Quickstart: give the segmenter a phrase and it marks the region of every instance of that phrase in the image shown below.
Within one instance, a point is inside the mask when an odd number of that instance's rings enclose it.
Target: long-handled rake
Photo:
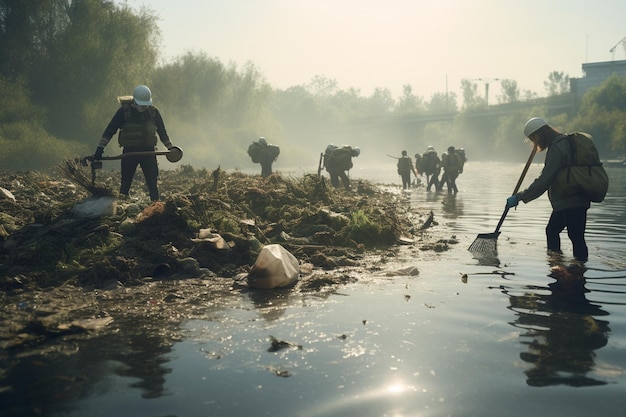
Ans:
[[[479,234],[473,243],[468,248],[470,252],[496,252],[497,248],[497,239],[500,233],[499,230],[510,208],[506,206],[494,232],[492,233],[487,233]],[[512,194],[513,195],[517,194],[532,161],[537,151],[537,146],[535,145],[532,150],[527,162],[517,183]]]

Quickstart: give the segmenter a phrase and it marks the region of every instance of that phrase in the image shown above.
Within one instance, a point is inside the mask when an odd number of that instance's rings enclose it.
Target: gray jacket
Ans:
[[[567,135],[563,135],[555,139],[548,145],[545,160],[544,167],[540,175],[528,188],[517,195],[520,200],[527,203],[539,197],[546,191],[548,191],[548,196],[554,211],[560,211],[565,209],[578,208],[590,208],[590,201],[581,194],[577,194],[564,196],[558,191],[559,184],[555,181],[558,171],[571,165],[572,159],[572,151],[567,140],[559,140]]]

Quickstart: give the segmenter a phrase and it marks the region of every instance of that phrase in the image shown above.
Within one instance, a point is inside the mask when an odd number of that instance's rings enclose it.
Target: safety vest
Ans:
[[[119,145],[123,147],[144,148],[157,146],[157,127],[155,122],[156,110],[153,106],[149,106],[146,111],[141,112],[131,107],[132,98],[119,99],[124,113],[124,120],[118,136]]]

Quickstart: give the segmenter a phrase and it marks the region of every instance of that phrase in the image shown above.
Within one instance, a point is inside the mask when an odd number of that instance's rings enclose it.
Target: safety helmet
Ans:
[[[355,147],[352,152],[353,156],[357,157],[360,155],[360,151],[361,152],[359,147]]]
[[[143,85],[139,85],[134,89],[133,93],[133,97],[136,104],[140,106],[148,106],[152,105],[151,91],[147,86]]]
[[[264,137],[260,137],[258,142],[264,145],[267,145],[267,142],[265,138]]]
[[[547,125],[547,122],[542,118],[537,117],[533,117],[526,122],[523,132],[525,137],[529,137],[530,136],[542,127]]]
[[[434,147],[435,146],[430,145],[432,146],[428,146],[427,149],[428,150],[435,150]]]

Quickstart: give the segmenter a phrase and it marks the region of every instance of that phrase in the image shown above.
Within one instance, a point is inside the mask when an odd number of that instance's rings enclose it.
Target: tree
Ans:
[[[626,78],[613,75],[602,83],[599,87],[593,88],[587,91],[582,99],[578,114],[567,126],[572,130],[582,130],[592,134],[601,155],[606,158],[623,156],[626,151]]]
[[[456,93],[443,93],[439,92],[433,94],[428,104],[427,103],[428,112],[432,114],[443,113],[452,113],[457,111]]]
[[[48,0],[44,1],[30,0],[0,0],[0,57],[0,74],[10,79],[21,77],[30,79],[32,73],[41,63],[49,53],[48,48],[57,36],[64,31],[68,23],[67,10],[69,6],[69,0]]]
[[[477,89],[478,89],[478,85],[475,83],[467,79],[463,79],[461,82],[461,87],[463,95],[463,104],[464,108],[468,109],[478,107],[484,104],[484,100],[479,97]]]
[[[562,72],[552,71],[549,75],[547,81],[544,81],[544,85],[548,94],[548,96],[552,96],[564,94],[570,92],[569,80],[569,76]]]
[[[424,106],[423,100],[419,97],[414,94],[412,86],[409,84],[405,84],[403,87],[403,93],[395,107],[395,113],[399,115],[408,114],[414,114],[418,113],[423,110]]]
[[[503,79],[500,84],[501,84],[501,88],[502,94],[498,96],[498,102],[501,104],[518,102],[520,98],[520,93],[518,88],[517,81],[508,79]]]

